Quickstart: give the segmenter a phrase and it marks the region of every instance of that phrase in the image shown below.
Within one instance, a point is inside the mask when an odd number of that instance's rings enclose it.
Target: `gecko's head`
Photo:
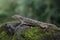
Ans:
[[[12,18],[17,19],[22,19],[22,16],[18,15],[13,15]]]

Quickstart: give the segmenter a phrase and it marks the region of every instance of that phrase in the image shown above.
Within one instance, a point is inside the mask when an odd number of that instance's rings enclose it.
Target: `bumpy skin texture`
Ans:
[[[14,18],[20,21],[21,21],[22,24],[26,23],[24,24],[29,24],[39,26],[42,28],[47,28],[47,23],[45,23],[35,20],[23,17],[18,15],[15,15],[11,17]]]
[[[27,24],[31,25],[29,24],[34,25],[39,26],[39,27],[47,29],[48,28],[50,28],[60,30],[60,28],[57,28],[57,26],[53,24],[46,23],[35,20],[23,17],[19,15],[15,15],[11,17],[15,19],[16,19],[22,22],[20,23],[23,24]]]

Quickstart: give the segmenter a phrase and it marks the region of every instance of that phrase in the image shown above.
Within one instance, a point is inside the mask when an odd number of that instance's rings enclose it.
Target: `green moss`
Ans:
[[[32,28],[26,31],[25,30],[24,36],[26,40],[37,40],[42,38],[46,36],[50,36],[53,31],[54,33],[54,30],[51,30],[45,31],[42,29],[38,27],[32,27]]]
[[[5,31],[4,31],[0,33],[0,40],[10,40],[10,38]]]
[[[22,33],[23,37],[19,37],[23,40],[38,40],[43,38],[47,36],[49,36],[54,32],[56,32],[52,29],[47,29],[47,30],[39,28],[40,27],[31,27],[31,28],[27,30],[23,30]],[[21,35],[20,34],[20,32],[16,32],[13,36],[9,37],[7,33],[4,31],[3,30],[0,34],[0,38],[2,38],[0,40],[16,40],[17,36]]]
[[[12,40],[16,40],[17,33],[16,33],[12,36]]]

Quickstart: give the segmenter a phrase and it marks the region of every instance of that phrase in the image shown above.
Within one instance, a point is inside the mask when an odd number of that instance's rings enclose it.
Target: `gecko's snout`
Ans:
[[[17,18],[21,18],[21,16],[19,15],[13,15],[12,18],[17,19]]]
[[[17,18],[14,16],[12,16],[12,18]]]

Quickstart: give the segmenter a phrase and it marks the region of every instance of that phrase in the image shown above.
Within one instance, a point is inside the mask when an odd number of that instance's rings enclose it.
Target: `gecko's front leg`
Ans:
[[[22,20],[20,20],[21,24],[19,25],[27,24]]]

